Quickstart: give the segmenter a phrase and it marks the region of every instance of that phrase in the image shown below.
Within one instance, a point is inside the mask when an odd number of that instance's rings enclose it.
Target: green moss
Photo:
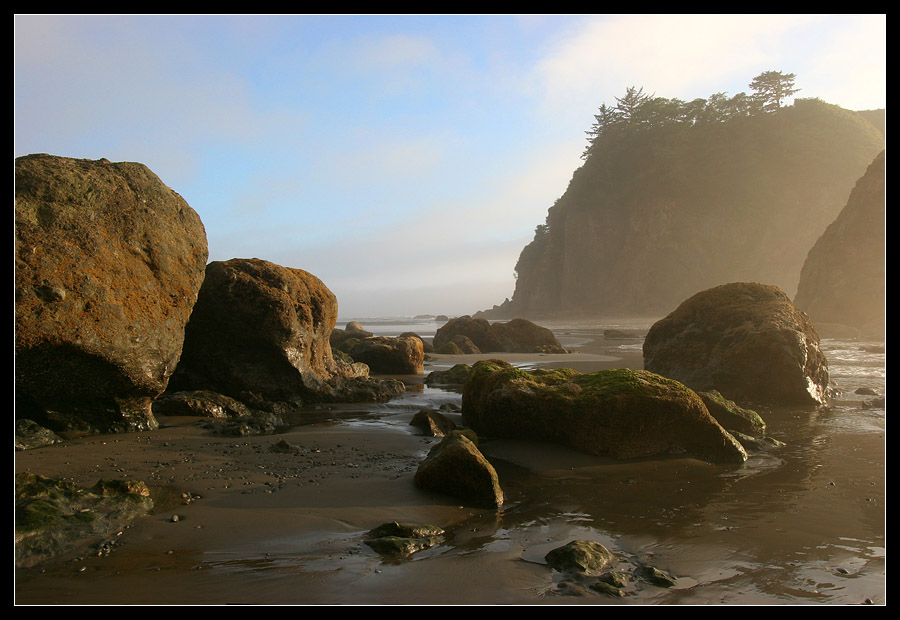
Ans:
[[[16,506],[15,516],[16,520],[15,527],[18,532],[31,532],[55,526],[64,520],[65,515],[55,503],[49,500],[40,498],[25,502]]]

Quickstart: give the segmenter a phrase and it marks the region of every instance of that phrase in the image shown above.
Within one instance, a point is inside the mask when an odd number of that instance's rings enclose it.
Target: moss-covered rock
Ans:
[[[766,423],[757,412],[741,407],[732,401],[725,399],[717,390],[706,392],[698,392],[709,412],[723,428],[731,432],[733,431],[742,433],[752,436],[764,436],[766,432]]]
[[[30,473],[21,473],[16,476],[15,497],[15,563],[21,567],[32,566],[61,554],[85,549],[139,516],[149,513],[153,506],[149,488],[142,482],[131,480],[100,480],[90,491],[67,481],[52,479]]]
[[[523,371],[499,359],[478,361],[473,367],[471,378],[463,388],[463,421],[481,435],[557,442],[587,453],[623,459],[686,452],[712,462],[741,463],[746,459],[746,453],[737,441],[714,420],[697,394],[680,383],[646,371],[615,369],[583,374],[571,369]]]
[[[443,371],[434,371],[428,374],[424,381],[426,385],[464,385],[468,380],[471,374],[471,367],[466,364],[456,364],[450,369]],[[448,346],[457,346],[450,342]]]
[[[443,437],[451,431],[457,429],[455,423],[439,412],[431,410],[419,410],[413,417],[410,422],[411,426],[418,428],[423,431],[426,435],[434,437]]]
[[[583,540],[574,540],[563,546],[554,549],[547,553],[545,557],[546,562],[553,568],[561,572],[587,576],[599,576],[611,564],[616,560],[614,554],[601,544],[593,541]]]

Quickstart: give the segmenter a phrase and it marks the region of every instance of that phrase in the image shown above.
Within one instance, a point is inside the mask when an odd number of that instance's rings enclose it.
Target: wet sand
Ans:
[[[85,438],[16,455],[16,470],[69,478],[87,487],[103,477],[140,479],[154,487],[158,511],[123,530],[111,555],[66,557],[37,568],[16,570],[16,604],[852,604],[885,602],[885,507],[884,410],[862,410],[852,396],[827,411],[766,411],[771,435],[788,444],[776,452],[755,456],[743,467],[724,469],[682,456],[621,462],[584,455],[553,445],[497,440],[484,442],[481,447],[497,468],[508,504],[499,512],[464,507],[451,497],[420,491],[411,483],[416,467],[435,440],[417,435],[407,422],[420,407],[461,402],[457,392],[423,386],[421,377],[408,377],[409,392],[390,404],[316,408],[285,434],[244,438],[219,437],[183,418],[164,419],[158,432]],[[597,540],[616,553],[625,572],[646,561],[678,576],[676,587],[666,590],[634,580],[620,600],[585,591],[582,596],[563,596],[559,575],[542,563],[544,553],[575,538]],[[523,366],[641,367],[639,341],[604,341],[596,330],[558,330],[561,340],[580,343],[571,356],[496,356]],[[385,560],[362,542],[366,530],[393,520],[432,523],[448,530],[448,542],[403,560]],[[883,383],[883,357],[861,361],[840,380],[849,385]],[[470,356],[435,356],[426,371],[448,367]],[[298,454],[274,453],[268,448],[283,439],[301,448]],[[180,503],[183,490],[201,497],[187,505]]]

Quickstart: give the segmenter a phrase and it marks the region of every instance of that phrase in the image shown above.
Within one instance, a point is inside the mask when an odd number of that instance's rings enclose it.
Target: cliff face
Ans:
[[[534,239],[522,252],[516,267],[517,283],[514,298],[487,315],[491,317],[666,313],[695,292],[731,281],[761,281],[794,291],[807,251],[841,209],[850,189],[883,145],[881,133],[864,117],[817,100],[803,100],[772,114],[745,117],[710,125],[637,130],[616,137],[594,151],[575,173],[566,192],[549,211],[546,226],[539,226]]]
[[[864,176],[858,180],[844,208],[811,249],[801,272],[795,304],[807,313],[814,322],[846,325],[874,334],[883,333],[885,317],[885,153],[883,150],[869,166]]]

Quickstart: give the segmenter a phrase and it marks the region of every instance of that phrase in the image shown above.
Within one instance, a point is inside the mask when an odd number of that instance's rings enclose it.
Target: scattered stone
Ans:
[[[426,458],[419,466],[414,478],[414,485],[425,490],[435,491],[456,497],[479,507],[498,508],[503,505],[503,494],[496,471],[478,449],[476,443],[460,431],[452,431],[438,444],[431,449]]]
[[[641,565],[635,569],[634,574],[648,583],[657,587],[668,588],[672,587],[676,584],[676,580],[669,574],[655,567],[648,565]]]
[[[545,559],[550,567],[564,573],[572,573],[584,576],[599,576],[615,559],[614,554],[601,544],[593,541],[583,540],[574,540],[563,546],[552,550],[546,554]]]
[[[282,439],[269,447],[270,451],[275,453],[292,454],[303,454],[303,449]]]
[[[413,416],[410,422],[411,426],[418,428],[423,431],[426,435],[434,437],[443,437],[457,428],[456,424],[440,413],[432,410],[421,410]]]
[[[625,592],[621,588],[606,582],[599,580],[589,585],[590,589],[604,595],[616,598],[625,596]]]
[[[32,449],[50,445],[64,441],[52,431],[38,424],[32,420],[24,419],[17,419],[15,426],[15,450],[21,450]]]
[[[435,546],[444,542],[444,530],[432,525],[401,522],[390,522],[382,525],[368,532],[365,543],[381,555],[408,556],[418,551]]]

